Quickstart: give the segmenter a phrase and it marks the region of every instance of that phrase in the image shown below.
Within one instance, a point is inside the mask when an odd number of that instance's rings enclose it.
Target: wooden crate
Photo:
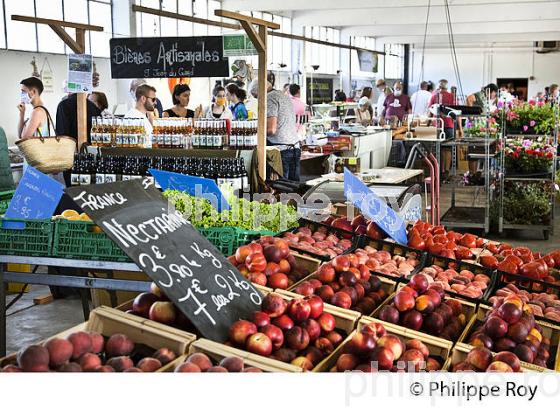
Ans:
[[[206,339],[199,339],[190,345],[188,354],[182,356],[177,360],[173,362],[173,366],[169,367],[166,371],[173,372],[177,366],[185,361],[189,355],[198,352],[206,354],[216,364],[224,358],[233,356],[242,358],[246,367],[254,367],[267,372],[285,372],[298,373],[303,371],[300,367],[285,363],[265,357],[254,354],[235,348]]]
[[[115,309],[105,307],[101,307],[92,311],[88,322],[85,322],[46,339],[43,343],[53,338],[66,338],[71,334],[79,331],[98,332],[107,338],[116,333],[122,333],[129,337],[134,343],[141,343],[156,350],[165,346],[175,352],[178,356],[187,352],[190,345],[196,339],[195,335],[177,330],[174,334],[134,320],[130,320],[133,315],[128,315]],[[16,353],[0,360],[0,367],[17,362]],[[172,363],[169,363],[158,371],[165,371]]]
[[[397,285],[397,282],[393,280],[384,277],[378,276],[381,282],[381,287],[387,294],[387,298],[394,293]],[[302,296],[292,291],[295,287],[290,287],[291,290],[286,290],[276,289],[275,292],[293,297],[298,296]],[[306,277],[308,278],[303,279],[300,283],[313,277],[313,274]],[[373,311],[367,314],[372,314],[377,308],[377,306]],[[359,313],[359,312],[349,309],[353,312]],[[334,307],[334,305],[328,305]],[[382,300],[381,304],[384,302]]]
[[[457,340],[451,342],[459,342],[464,340],[472,322],[476,315],[477,308],[476,304],[459,299],[451,298],[447,296],[445,299],[452,299],[456,300],[462,304],[463,308],[463,312],[466,318],[466,323],[464,328],[460,336]],[[396,327],[410,331],[414,331],[405,327],[382,321],[378,317],[380,311],[383,306],[391,304],[397,292],[391,295],[375,310],[371,316],[368,316],[385,325]],[[420,333],[426,336],[435,337],[424,332],[416,331],[416,333]],[[401,284],[397,290],[406,285]],[[436,338],[442,340],[447,340],[442,338]]]
[[[465,360],[468,353],[475,347],[462,343],[458,343],[454,347],[450,356],[446,362],[443,369],[445,371],[451,372],[454,365]],[[525,362],[521,362],[521,372],[542,372],[548,370],[541,367],[530,364]],[[497,354],[492,351],[492,355],[494,356]]]
[[[366,317],[362,317],[359,322],[357,330],[350,334],[342,344],[328,357],[319,364],[313,371],[316,372],[329,372],[335,366],[336,362],[342,353],[345,344],[349,342],[356,332],[359,332],[366,324],[377,322],[383,323],[388,334],[399,336],[405,343],[409,340],[414,339],[419,339],[428,347],[431,356],[438,358],[443,367],[450,355],[452,347],[452,342],[407,329],[402,327],[384,323],[378,320]]]
[[[554,360],[552,367],[547,370],[550,370],[560,371],[560,326],[547,322],[536,320],[536,323],[542,327],[543,332],[543,336],[548,337],[551,342],[549,354]],[[487,313],[491,308],[484,305],[480,305],[475,316],[472,319],[469,325],[465,331],[462,339],[461,340],[462,344],[469,346],[468,341],[471,334],[481,326]],[[527,363],[526,364],[536,368],[543,369],[543,371],[547,369]]]

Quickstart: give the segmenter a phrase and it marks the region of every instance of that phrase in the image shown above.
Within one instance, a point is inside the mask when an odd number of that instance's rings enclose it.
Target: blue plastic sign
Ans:
[[[365,217],[373,221],[390,237],[400,244],[407,245],[407,235],[404,220],[380,198],[346,168],[344,170],[344,193],[347,199],[355,206],[360,209]]]
[[[213,180],[209,179],[153,169],[148,170],[162,190],[172,189],[185,192],[190,195],[207,199],[219,212],[230,209],[228,202],[217,185]]]
[[[28,165],[19,183],[5,215],[6,218],[27,219],[50,219],[57,207],[63,194],[64,186],[47,175]],[[24,229],[24,223],[4,222],[3,226],[6,228],[17,229]]]

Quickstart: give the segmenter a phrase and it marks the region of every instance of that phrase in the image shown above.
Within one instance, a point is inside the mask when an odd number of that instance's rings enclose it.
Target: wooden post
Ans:
[[[75,54],[85,54],[85,35],[86,31],[96,31],[101,32],[105,29],[100,26],[69,22],[58,20],[46,19],[27,16],[12,15],[12,20],[48,25],[63,41]],[[87,93],[77,93],[77,114],[78,136],[77,142],[78,144],[78,150],[81,148],[82,144],[87,142]],[[75,28],[76,32],[75,39],[70,36],[63,27]]]
[[[266,127],[267,93],[267,39],[268,29],[276,29],[281,28],[279,24],[233,12],[222,10],[216,10],[214,15],[239,21],[241,25],[257,50],[258,54],[258,139],[257,149],[258,167],[259,176],[266,181],[266,141],[267,131]],[[254,26],[258,26],[258,33],[255,29]]]

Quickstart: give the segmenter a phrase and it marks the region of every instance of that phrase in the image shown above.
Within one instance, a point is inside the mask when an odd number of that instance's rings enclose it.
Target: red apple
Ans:
[[[272,352],[273,345],[271,340],[266,334],[262,333],[257,333],[250,335],[246,342],[246,347],[249,352],[264,356],[269,356]]]
[[[309,318],[311,313],[311,306],[306,300],[302,299],[293,299],[288,306],[288,315],[297,323],[303,322]]]

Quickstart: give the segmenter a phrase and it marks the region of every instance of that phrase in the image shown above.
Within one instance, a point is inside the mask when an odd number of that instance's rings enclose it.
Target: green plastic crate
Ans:
[[[204,236],[218,249],[226,256],[232,255],[239,247],[248,243],[265,235],[275,235],[276,233],[269,231],[260,231],[244,230],[237,228],[228,227],[224,228],[198,228],[199,232]]]
[[[53,256],[71,259],[98,260],[102,261],[131,262],[130,258],[125,254],[119,246],[93,223],[88,221],[70,221],[63,219],[57,219],[55,223],[53,247],[52,252]]]
[[[12,191],[8,191],[0,192],[0,215],[4,215],[8,208],[12,198],[15,191],[11,190]]]
[[[2,218],[0,221],[0,253],[6,255],[31,256],[50,256],[52,248],[54,225],[51,220],[30,220]],[[24,229],[9,229],[5,227],[5,222],[15,222],[24,224]]]

